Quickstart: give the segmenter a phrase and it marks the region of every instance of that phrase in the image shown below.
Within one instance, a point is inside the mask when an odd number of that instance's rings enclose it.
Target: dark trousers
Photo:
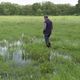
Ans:
[[[47,47],[51,47],[51,44],[49,40],[51,34],[44,34],[45,42]]]

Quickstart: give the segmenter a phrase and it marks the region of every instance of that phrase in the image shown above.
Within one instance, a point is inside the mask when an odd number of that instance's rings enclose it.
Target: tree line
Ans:
[[[80,15],[80,0],[78,0],[78,4],[74,5],[76,6],[72,6],[69,4],[55,4],[51,2],[37,3],[35,3],[31,5],[23,5],[13,4],[8,2],[4,2],[0,3],[0,15]]]

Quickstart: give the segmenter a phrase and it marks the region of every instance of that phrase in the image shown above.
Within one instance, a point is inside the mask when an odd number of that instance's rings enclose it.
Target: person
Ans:
[[[52,21],[47,17],[49,16],[44,16],[44,27],[43,32],[45,40],[46,45],[49,49],[51,47],[51,43],[50,43],[49,39],[51,35],[53,27]]]

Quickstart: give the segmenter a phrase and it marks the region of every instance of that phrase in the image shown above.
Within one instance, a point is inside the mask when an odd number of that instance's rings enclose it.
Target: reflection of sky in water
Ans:
[[[56,51],[54,52],[55,51],[51,51],[50,56],[50,60],[54,59],[56,57],[60,58],[58,57],[60,57],[67,60],[72,60],[71,56],[66,54],[62,54]]]
[[[26,62],[25,61],[23,50],[23,42],[19,40],[17,41],[11,42],[13,43],[8,43],[8,41],[4,40],[5,41],[1,41],[0,44],[0,55],[6,58],[7,60],[7,58],[12,60],[16,62],[22,63]],[[5,45],[2,45],[3,44]],[[12,52],[11,53],[11,51],[12,51]]]
[[[2,47],[0,45],[0,55],[4,56],[7,52],[8,48],[6,46]]]

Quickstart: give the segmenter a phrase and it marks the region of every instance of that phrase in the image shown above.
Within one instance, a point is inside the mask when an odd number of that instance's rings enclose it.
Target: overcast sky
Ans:
[[[77,4],[78,0],[0,0],[0,2],[8,2],[15,3],[23,5],[30,4],[34,4],[32,3],[39,2],[50,1],[56,4],[61,4],[68,3],[72,5],[73,5]]]

